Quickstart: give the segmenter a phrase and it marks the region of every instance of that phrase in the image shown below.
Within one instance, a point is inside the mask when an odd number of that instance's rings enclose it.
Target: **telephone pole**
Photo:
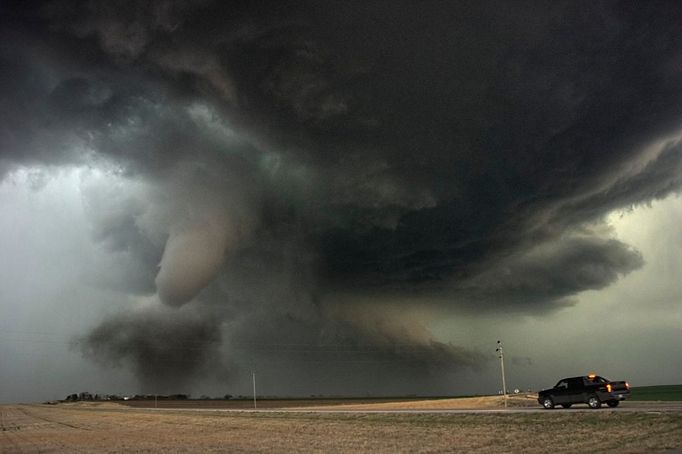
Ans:
[[[507,396],[505,376],[504,361],[503,349],[502,344],[499,339],[497,342],[498,348],[497,346],[496,352],[498,352],[501,365],[501,369],[503,389],[504,403],[505,408],[507,408]]]

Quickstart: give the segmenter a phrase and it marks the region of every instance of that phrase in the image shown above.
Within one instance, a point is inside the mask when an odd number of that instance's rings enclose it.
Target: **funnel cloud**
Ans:
[[[230,229],[226,222],[216,219],[198,219],[196,223],[181,230],[171,232],[164,249],[159,272],[155,280],[159,297],[165,303],[172,306],[179,306],[190,301],[206,286],[215,278],[224,262],[225,252],[230,241]]]

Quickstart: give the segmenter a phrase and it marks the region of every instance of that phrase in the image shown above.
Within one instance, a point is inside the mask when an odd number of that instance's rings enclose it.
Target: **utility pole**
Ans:
[[[498,352],[501,365],[501,369],[503,389],[504,403],[505,408],[507,408],[507,396],[505,376],[504,361],[502,342],[499,339],[497,342],[498,348],[497,346],[496,352]]]
[[[254,409],[258,408],[257,407],[256,394],[256,378],[255,371],[252,371],[253,390],[253,395]]]

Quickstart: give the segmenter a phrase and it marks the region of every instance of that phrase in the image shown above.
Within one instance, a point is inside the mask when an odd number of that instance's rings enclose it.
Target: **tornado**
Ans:
[[[175,307],[180,307],[195,298],[203,288],[207,286],[217,275],[225,259],[225,253],[229,246],[234,242],[235,236],[233,229],[226,218],[215,215],[197,220],[188,225],[172,229],[168,238],[160,264],[160,268],[155,280],[158,295],[161,301],[167,305]]]

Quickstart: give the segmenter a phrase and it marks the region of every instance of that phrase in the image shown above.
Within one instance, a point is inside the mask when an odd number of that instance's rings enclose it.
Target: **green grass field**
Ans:
[[[637,401],[682,401],[682,385],[662,385],[658,386],[634,387],[631,389],[632,395],[628,400]]]

